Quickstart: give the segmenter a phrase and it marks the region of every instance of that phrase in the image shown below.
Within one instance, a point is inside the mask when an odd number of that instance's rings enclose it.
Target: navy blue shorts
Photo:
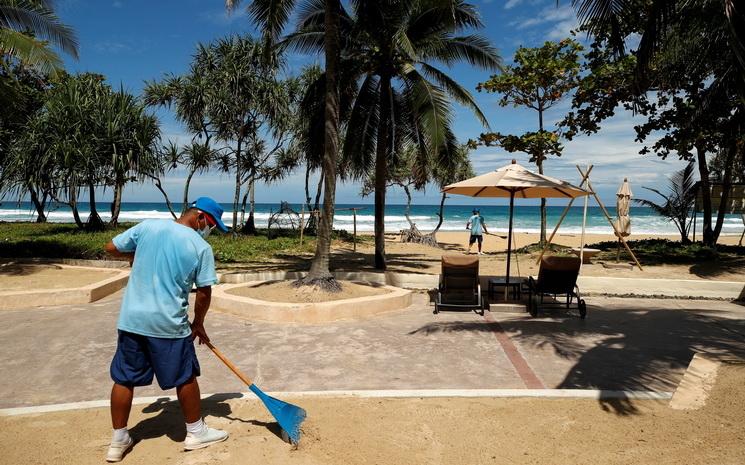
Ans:
[[[200,376],[200,369],[191,335],[184,338],[175,339],[151,337],[118,330],[117,349],[111,363],[110,372],[112,380],[118,384],[131,387],[138,386],[146,386],[152,384],[154,374],[161,389],[168,390],[186,383],[194,376]]]
[[[481,245],[483,241],[483,236],[479,234],[480,235],[471,235],[469,241],[469,245],[473,245],[477,240],[480,246]]]

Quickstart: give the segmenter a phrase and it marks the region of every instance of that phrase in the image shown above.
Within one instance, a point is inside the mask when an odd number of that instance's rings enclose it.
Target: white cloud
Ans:
[[[521,1],[523,0],[508,0],[505,5],[504,8],[505,9],[509,9],[513,8],[523,2]]]
[[[224,8],[219,10],[213,10],[200,13],[200,19],[210,23],[222,26],[226,26],[231,24],[238,20],[247,21],[242,11],[237,11],[229,14]]]
[[[129,52],[133,50],[131,45],[123,42],[115,41],[101,41],[93,45],[94,49],[99,52],[109,54],[115,54]]]
[[[567,4],[557,7],[553,5],[546,7],[535,16],[527,18],[521,18],[513,21],[509,24],[519,30],[532,29],[543,29],[542,36],[550,40],[564,39],[569,35],[570,31],[578,28],[578,24],[575,12],[571,5]],[[518,2],[522,0],[509,0],[509,2]]]

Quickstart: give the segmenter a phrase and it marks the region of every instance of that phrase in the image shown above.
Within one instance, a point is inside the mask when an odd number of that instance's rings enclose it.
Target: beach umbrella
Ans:
[[[613,232],[618,238],[617,262],[620,258],[620,254],[621,236],[625,238],[631,234],[631,225],[629,213],[630,205],[632,194],[627,178],[624,178],[623,184],[622,184],[617,192],[617,200],[616,204],[617,210],[616,231]]]
[[[562,180],[536,173],[525,168],[514,161],[510,164],[488,173],[446,186],[441,191],[445,193],[464,195],[473,197],[510,198],[509,208],[508,245],[506,271],[506,283],[509,284],[513,221],[514,198],[565,198],[569,199],[589,195],[590,192]]]

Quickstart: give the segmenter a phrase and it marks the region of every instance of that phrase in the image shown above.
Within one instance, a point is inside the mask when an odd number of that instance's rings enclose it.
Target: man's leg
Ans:
[[[132,403],[134,390],[133,387],[115,383],[111,389],[110,407],[113,431],[111,443],[107,453],[106,460],[109,462],[120,462],[128,450],[133,446],[134,442],[130,436],[127,429],[127,425]]]
[[[196,376],[193,376],[185,383],[177,387],[177,394],[186,423],[193,423],[201,419],[200,391]]]
[[[482,247],[483,237],[484,236],[480,235],[478,237],[478,253],[481,254],[482,252]]]
[[[133,398],[134,388],[115,383],[112,388],[111,392],[110,405],[112,424],[113,429],[117,429],[126,428],[131,409],[132,402]]]

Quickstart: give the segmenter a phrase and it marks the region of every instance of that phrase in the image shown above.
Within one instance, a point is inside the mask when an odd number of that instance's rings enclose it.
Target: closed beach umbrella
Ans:
[[[616,205],[617,209],[616,232],[613,233],[618,237],[619,235],[625,238],[631,234],[631,225],[629,213],[630,205],[632,194],[627,178],[624,178],[623,184],[622,184],[617,192],[617,201]],[[619,236],[618,242],[617,261],[620,259],[620,248],[621,240]]]
[[[508,245],[506,279],[508,285],[509,283],[512,235],[513,223],[513,207],[515,198],[573,198],[590,195],[588,191],[561,180],[530,171],[512,160],[512,163],[494,171],[443,187],[442,192],[477,197],[501,197],[510,199],[509,210]]]

